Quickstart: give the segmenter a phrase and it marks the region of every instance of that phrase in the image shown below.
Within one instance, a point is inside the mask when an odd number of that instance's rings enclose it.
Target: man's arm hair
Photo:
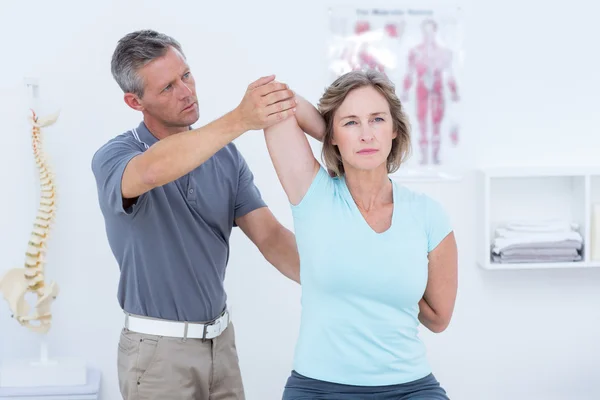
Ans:
[[[261,78],[250,84],[240,105],[227,114],[203,127],[179,133],[160,140],[143,153],[131,159],[124,171],[122,181],[122,195],[124,199],[133,199],[150,190],[178,179],[201,165],[218,151],[248,130],[263,129],[293,115],[295,104],[292,93],[285,84],[273,81],[274,76]]]
[[[172,135],[157,142],[146,151],[139,155],[132,158],[123,172],[122,190],[123,198],[135,198],[152,189],[173,181],[188,173],[196,168],[207,160],[218,151],[244,132],[242,127],[233,114],[230,113],[220,118],[203,127]]]

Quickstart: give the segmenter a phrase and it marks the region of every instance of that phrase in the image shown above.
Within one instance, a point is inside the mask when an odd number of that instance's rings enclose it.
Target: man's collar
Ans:
[[[148,129],[145,123],[142,121],[138,126],[138,127],[134,129],[134,134],[138,133],[137,134],[139,138],[139,140],[146,144],[149,147],[153,145],[154,143],[158,142],[158,140]]]
[[[138,127],[134,129],[134,135],[138,134],[137,135],[140,141],[144,143],[149,147],[160,140],[154,136],[149,130],[143,120],[138,126]],[[189,130],[191,130],[194,128],[190,125]]]

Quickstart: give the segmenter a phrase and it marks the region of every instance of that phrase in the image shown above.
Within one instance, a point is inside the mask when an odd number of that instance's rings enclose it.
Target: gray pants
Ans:
[[[334,400],[449,400],[445,390],[441,386],[433,374],[411,382],[398,384],[387,386],[354,386],[327,382],[309,378],[292,371],[292,373],[287,381],[283,395],[282,400],[301,400],[305,399]]]
[[[121,394],[125,400],[167,400],[171,399],[220,400],[244,400],[245,396],[238,361],[233,323],[218,337],[204,340],[166,337],[142,334],[123,329],[118,346],[118,377]]]

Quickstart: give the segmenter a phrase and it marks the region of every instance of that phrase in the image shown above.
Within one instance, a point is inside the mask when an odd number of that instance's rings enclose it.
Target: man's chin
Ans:
[[[181,119],[174,121],[165,121],[164,124],[172,128],[175,128],[182,132],[192,128],[190,127],[195,124],[198,120],[198,118],[184,118],[186,119]]]
[[[190,112],[189,115],[184,116],[181,120],[182,121],[179,121],[182,127],[188,127],[196,123],[199,119],[199,114],[196,110],[196,112]]]

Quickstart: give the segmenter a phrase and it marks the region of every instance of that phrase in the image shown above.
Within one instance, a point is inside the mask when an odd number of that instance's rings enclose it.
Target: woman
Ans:
[[[388,174],[396,171],[407,156],[410,146],[409,125],[391,82],[380,73],[355,71],[340,77],[326,91],[319,103],[319,111],[297,96],[296,115],[265,130],[266,143],[280,181],[291,204],[301,264],[302,304],[301,328],[295,354],[294,368],[284,391],[283,399],[449,399],[428,366],[425,348],[418,336],[419,321],[433,332],[442,332],[448,325],[453,311],[457,288],[457,253],[455,239],[446,214],[437,202],[425,195],[413,192],[390,180]],[[323,140],[323,158],[330,173],[315,160],[304,131]]]

